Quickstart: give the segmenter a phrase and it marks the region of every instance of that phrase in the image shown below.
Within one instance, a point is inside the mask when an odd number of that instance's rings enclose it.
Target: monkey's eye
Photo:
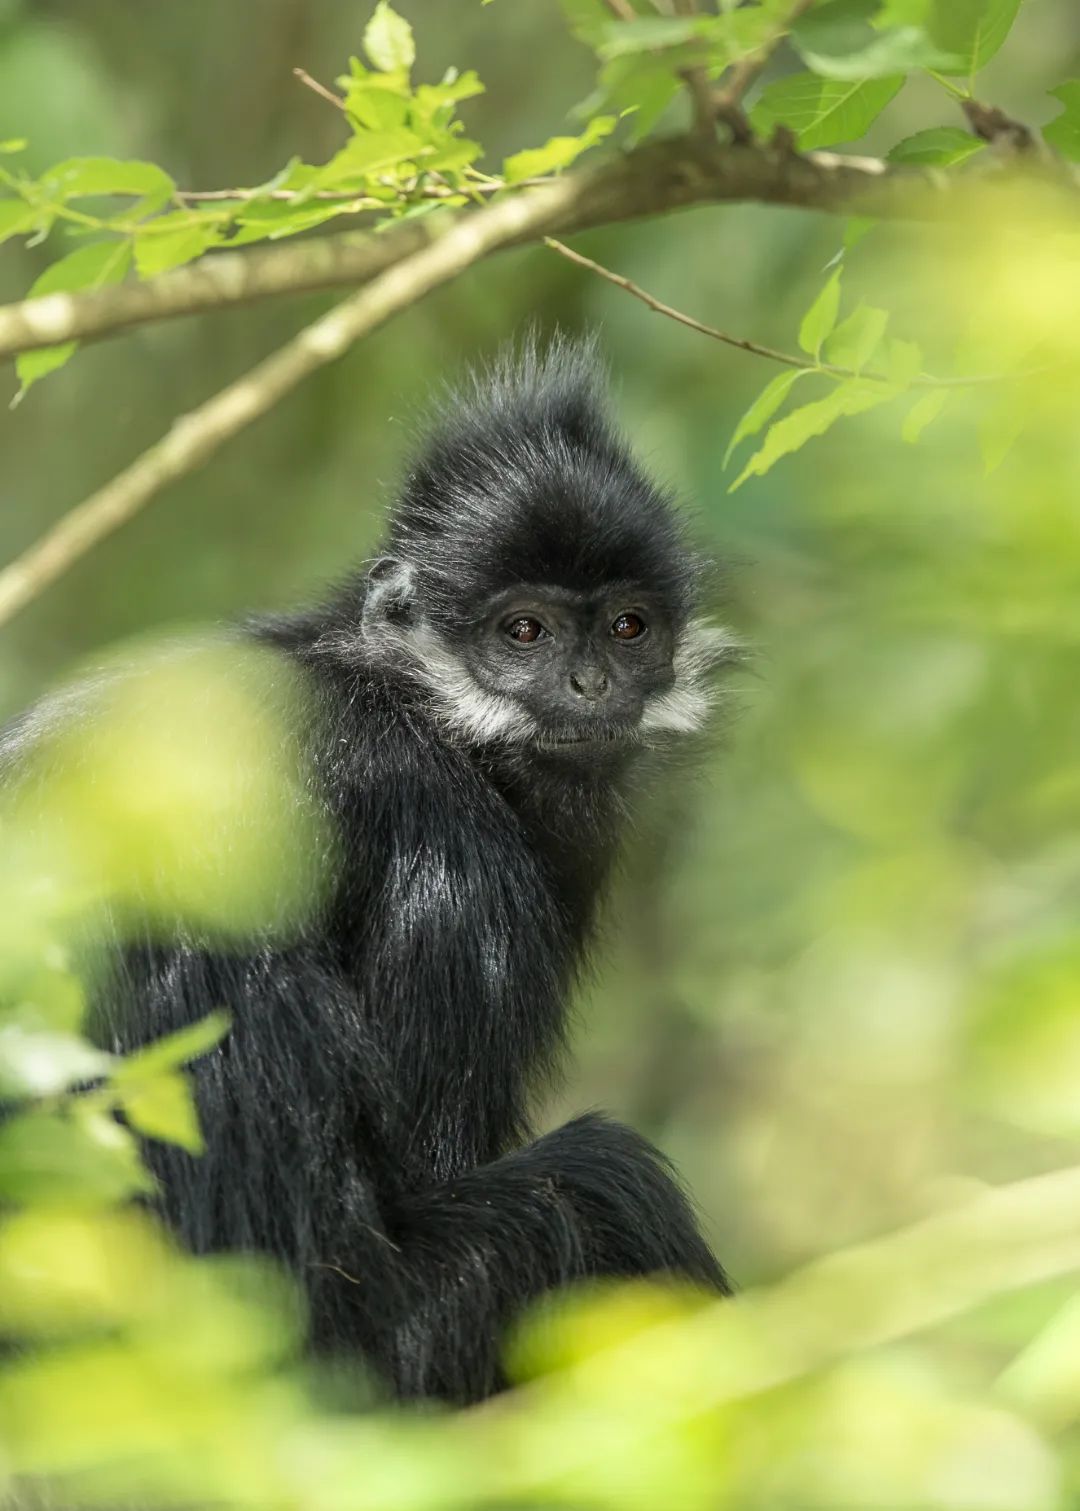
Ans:
[[[537,619],[526,616],[520,616],[510,621],[504,626],[505,632],[510,638],[521,644],[532,644],[550,637],[549,633]]]
[[[615,638],[626,641],[633,640],[639,638],[646,632],[647,626],[640,616],[632,612],[626,612],[621,614],[616,618],[611,627],[611,633]]]

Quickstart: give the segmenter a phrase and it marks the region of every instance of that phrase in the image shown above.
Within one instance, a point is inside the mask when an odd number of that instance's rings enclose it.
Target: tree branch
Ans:
[[[571,176],[487,207],[458,221],[439,239],[391,267],[203,405],[175,422],[167,434],[120,474],[67,515],[28,550],[0,572],[0,624],[6,622],[96,544],[133,516],[161,488],[194,470],[227,441],[275,405],[310,374],[344,354],[354,342],[433,289],[452,280],[471,265],[503,245],[536,236],[539,228],[577,209],[585,189],[584,178]]]
[[[795,0],[787,16],[779,25],[771,40],[756,51],[748,55],[735,66],[728,80],[717,96],[717,107],[723,112],[729,112],[739,109],[744,96],[751,85],[764,69],[779,45],[790,30],[815,0]]]
[[[694,117],[696,129],[703,133],[711,133],[715,128],[716,112],[712,90],[706,68],[702,65],[693,65],[681,70],[681,75],[689,90],[694,106]],[[694,16],[698,9],[697,0],[673,0],[673,10],[676,15]]]
[[[551,211],[549,223],[521,231],[502,246],[534,241],[546,234],[565,235],[600,225],[663,214],[698,205],[754,201],[836,213],[919,219],[937,218],[960,206],[971,175],[887,164],[874,158],[847,157],[825,152],[797,155],[779,145],[727,144],[697,134],[652,143],[558,179],[578,186],[562,209]],[[362,285],[486,210],[438,213],[373,233],[353,231],[243,251],[216,253],[149,281],[69,294],[59,293],[0,308],[0,357],[73,340],[98,339],[129,328],[178,316],[230,308],[270,297]],[[1075,174],[1067,180],[1072,193],[1078,192]]]

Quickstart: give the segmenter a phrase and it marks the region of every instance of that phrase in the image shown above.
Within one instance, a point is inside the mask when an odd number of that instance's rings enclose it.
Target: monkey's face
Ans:
[[[675,682],[673,627],[659,605],[631,588],[611,588],[595,595],[539,585],[497,595],[462,640],[461,651],[473,679],[486,695],[507,699],[530,718],[537,745],[587,749],[637,738],[648,701],[669,691]]]
[[[566,758],[613,757],[653,737],[693,732],[704,723],[711,704],[712,670],[731,656],[733,645],[726,633],[699,620],[680,621],[657,594],[629,584],[612,585],[593,591],[553,585],[516,586],[483,600],[477,613],[445,612],[433,620],[421,607],[436,597],[429,583],[407,565],[385,557],[370,570],[361,633],[371,654],[397,664],[426,687],[439,722],[456,737],[474,745],[528,748]]]

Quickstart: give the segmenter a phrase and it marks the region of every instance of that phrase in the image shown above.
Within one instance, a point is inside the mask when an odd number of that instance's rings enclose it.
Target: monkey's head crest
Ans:
[[[374,650],[405,654],[414,674],[432,691],[434,708],[448,727],[471,741],[536,746],[565,755],[627,749],[649,734],[687,731],[701,725],[708,709],[707,672],[721,655],[721,639],[693,620],[700,570],[670,496],[643,472],[608,417],[605,375],[593,344],[555,340],[543,353],[531,342],[519,355],[506,354],[439,409],[431,435],[412,464],[390,521],[386,553],[371,571],[365,598],[363,635]]]

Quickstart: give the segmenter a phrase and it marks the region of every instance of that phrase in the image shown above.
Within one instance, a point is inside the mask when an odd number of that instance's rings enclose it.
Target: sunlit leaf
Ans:
[[[1048,92],[1064,106],[1062,112],[1043,129],[1043,135],[1048,144],[1068,160],[1080,162],[1080,79],[1064,83]]]
[[[604,0],[558,0],[572,34],[579,40],[596,50],[610,31],[611,13]]]
[[[924,431],[944,410],[949,400],[950,390],[943,388],[929,390],[918,397],[911,407],[904,419],[901,430],[902,439],[909,444],[916,444]]]
[[[962,65],[962,59],[946,53],[917,25],[902,25],[883,30],[872,24],[877,18],[878,0],[827,0],[826,4],[817,5],[798,21],[791,33],[792,39],[803,60],[816,75],[839,80],[866,80],[928,68],[940,69]]]
[[[424,145],[422,138],[413,131],[402,128],[397,130],[360,132],[319,170],[316,181],[319,188],[335,188],[349,186],[413,160],[422,152]]]
[[[968,132],[956,127],[935,127],[915,133],[895,144],[886,155],[889,161],[900,164],[948,167],[961,163],[984,149],[987,143]]]
[[[101,241],[79,248],[50,265],[31,286],[28,297],[34,298],[56,293],[72,292],[95,288],[122,281],[131,266],[132,248],[129,241]],[[77,341],[20,354],[16,357],[16,370],[24,393],[36,381],[65,364],[77,349]]]
[[[908,388],[921,372],[924,358],[923,350],[918,343],[891,337],[885,345],[884,371],[888,381],[899,389]]]
[[[408,72],[415,60],[415,47],[411,25],[391,7],[387,0],[379,0],[374,13],[365,30],[363,39],[365,51],[376,68],[388,73],[400,70]]]
[[[138,161],[125,161],[102,157],[70,158],[56,164],[43,175],[43,184],[57,188],[65,199],[98,196],[131,196],[145,198],[156,204],[164,204],[175,192],[176,184],[170,175],[153,163]]]
[[[606,109],[619,116],[630,115],[629,138],[631,145],[638,143],[651,132],[667,108],[683,88],[682,81],[661,56],[650,54],[632,54],[606,62],[600,71],[597,90],[577,108],[575,113],[587,119]]]
[[[609,20],[600,49],[602,57],[611,58],[631,53],[650,52],[680,46],[717,30],[719,23],[716,18],[701,16],[671,17],[644,16],[633,21]]]
[[[154,1077],[185,1065],[207,1053],[218,1045],[229,1030],[231,1020],[228,1013],[218,1009],[189,1026],[174,1032],[127,1056],[115,1066],[112,1078],[117,1085]]]
[[[889,319],[889,311],[860,303],[853,312],[831,331],[824,343],[823,353],[827,361],[836,366],[859,371],[871,360],[883,339]]]
[[[61,1333],[73,1328],[135,1318],[167,1300],[167,1285],[178,1260],[147,1215],[132,1209],[84,1211],[55,1210],[35,1206],[10,1217],[0,1226],[0,1332],[31,1336]]]
[[[154,222],[135,239],[134,254],[136,270],[141,278],[148,278],[195,260],[220,241],[221,231],[218,225],[193,218],[189,212],[178,212],[176,216],[162,217]]]
[[[0,243],[18,234],[32,230],[44,213],[21,199],[0,199]]]
[[[895,397],[895,390],[886,384],[853,378],[840,383],[824,398],[797,409],[771,426],[759,451],[752,456],[732,486],[732,492],[753,475],[764,475],[777,461],[799,449],[809,440],[822,435],[841,418],[858,414],[877,407]]]
[[[129,1122],[141,1135],[178,1146],[193,1154],[201,1154],[204,1146],[191,1088],[186,1078],[177,1072],[163,1072],[140,1080],[123,1096],[122,1107]]]
[[[801,348],[816,359],[819,355],[823,342],[834,327],[839,311],[841,289],[842,267],[838,266],[802,318],[798,337]]]
[[[980,70],[999,50],[1007,38],[1019,11],[1022,0],[933,0],[927,23],[931,37],[946,51],[958,55],[959,64],[938,70],[947,73],[972,74]]]
[[[94,1080],[107,1073],[113,1064],[112,1057],[71,1034],[27,1029],[16,1023],[0,1029],[0,1092],[15,1097],[35,1098],[53,1095],[81,1082]]]
[[[724,465],[727,465],[734,451],[743,440],[758,433],[779,409],[793,386],[800,378],[807,375],[808,369],[792,368],[778,374],[766,386],[743,415],[735,429],[724,457]]]
[[[577,137],[561,136],[550,139],[543,147],[523,150],[510,156],[504,163],[504,176],[510,184],[529,178],[543,176],[569,166],[584,152],[597,142],[610,134],[616,124],[614,116],[598,116],[591,120],[583,133]]]
[[[140,1162],[137,1144],[129,1132],[106,1114],[65,1115],[42,1111],[18,1116],[0,1124],[0,1197],[21,1205],[62,1205],[78,1208],[119,1201],[153,1188]]]
[[[757,134],[768,137],[780,124],[793,131],[799,148],[809,150],[859,139],[903,85],[903,75],[848,82],[824,78],[808,72],[787,77],[768,85],[749,114],[751,122]]]

